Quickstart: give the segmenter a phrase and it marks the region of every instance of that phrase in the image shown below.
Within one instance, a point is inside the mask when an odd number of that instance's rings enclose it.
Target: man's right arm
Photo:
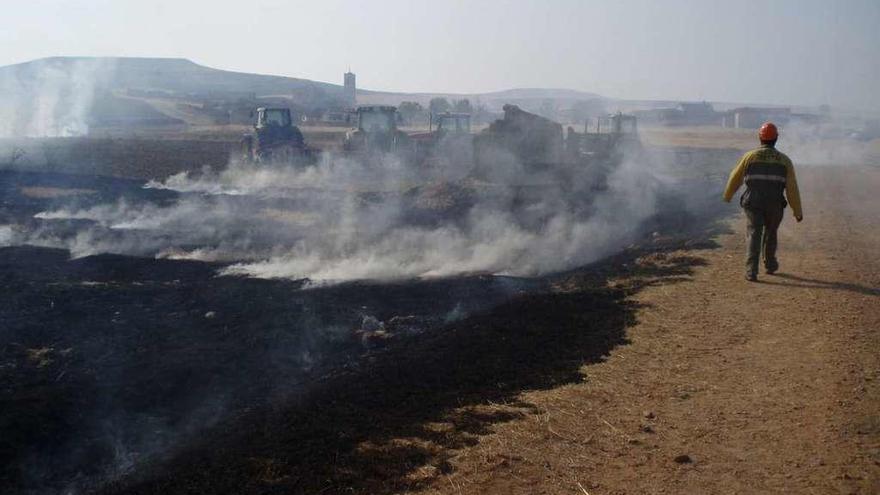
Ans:
[[[730,174],[723,196],[724,202],[730,202],[733,196],[742,184],[745,171],[748,165],[751,153],[747,153],[742,157],[737,165]]]

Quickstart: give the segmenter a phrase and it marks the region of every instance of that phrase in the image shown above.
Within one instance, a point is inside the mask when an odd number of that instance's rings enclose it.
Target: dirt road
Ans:
[[[731,232],[717,238],[718,248],[676,253],[660,253],[641,258],[641,265],[668,266],[687,260],[698,266],[690,276],[651,278],[644,275],[617,280],[618,286],[647,285],[631,295],[640,308],[626,334],[630,343],[615,347],[606,361],[581,367],[583,382],[522,394],[518,399],[533,411],[516,420],[497,424],[474,445],[457,451],[450,461],[449,474],[438,476],[422,493],[566,493],[570,494],[691,493],[880,493],[880,226],[880,168],[800,168],[806,220],[797,225],[788,213],[781,230],[781,272],[775,276],[761,275],[759,284],[743,280],[744,223],[740,215],[730,221]]]

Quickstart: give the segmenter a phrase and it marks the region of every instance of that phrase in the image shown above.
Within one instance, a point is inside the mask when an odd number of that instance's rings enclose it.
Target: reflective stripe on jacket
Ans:
[[[768,145],[762,145],[760,148],[747,152],[731,173],[723,196],[724,200],[729,202],[742,184],[746,183],[746,190],[742,199],[743,206],[758,208],[784,203],[786,198],[791,206],[796,217],[802,217],[802,211],[798,187],[793,165],[790,159],[783,153]]]

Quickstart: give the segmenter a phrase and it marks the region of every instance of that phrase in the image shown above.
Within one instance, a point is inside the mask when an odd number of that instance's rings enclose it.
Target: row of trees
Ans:
[[[437,114],[447,112],[467,113],[471,114],[474,122],[479,122],[482,117],[488,114],[488,109],[482,104],[473,105],[469,99],[465,98],[451,101],[442,97],[436,97],[431,99],[427,108],[417,102],[411,101],[404,101],[398,106],[398,110],[405,123],[412,124],[424,121],[427,122],[429,114]]]
[[[445,98],[439,97],[430,99],[429,108],[430,112],[434,114],[446,112],[473,113],[473,107],[471,103],[467,98],[458,100],[454,100],[451,102]]]
[[[427,123],[430,114],[436,114],[447,112],[468,113],[472,115],[472,123],[482,123],[489,119],[489,112],[486,106],[478,102],[475,106],[467,98],[451,101],[442,97],[435,97],[430,100],[427,108],[415,101],[404,101],[399,105],[398,110],[405,124],[409,125]],[[567,121],[571,121],[582,124],[585,120],[606,114],[607,110],[603,101],[598,98],[575,101],[569,110],[559,111],[554,100],[546,99],[536,108],[523,108],[553,120],[563,117]]]

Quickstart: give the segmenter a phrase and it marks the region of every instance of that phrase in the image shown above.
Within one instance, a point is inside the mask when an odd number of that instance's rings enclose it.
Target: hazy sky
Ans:
[[[714,1],[710,0],[600,1],[548,0],[541,1],[375,0],[371,1],[217,0],[0,0],[3,14],[0,35],[0,66],[53,55],[92,55],[184,57],[215,68],[291,76],[341,83],[341,75],[350,64],[362,88],[414,92],[479,92],[519,87],[554,87],[578,89],[623,98],[707,100],[843,106],[880,109],[880,0]]]

